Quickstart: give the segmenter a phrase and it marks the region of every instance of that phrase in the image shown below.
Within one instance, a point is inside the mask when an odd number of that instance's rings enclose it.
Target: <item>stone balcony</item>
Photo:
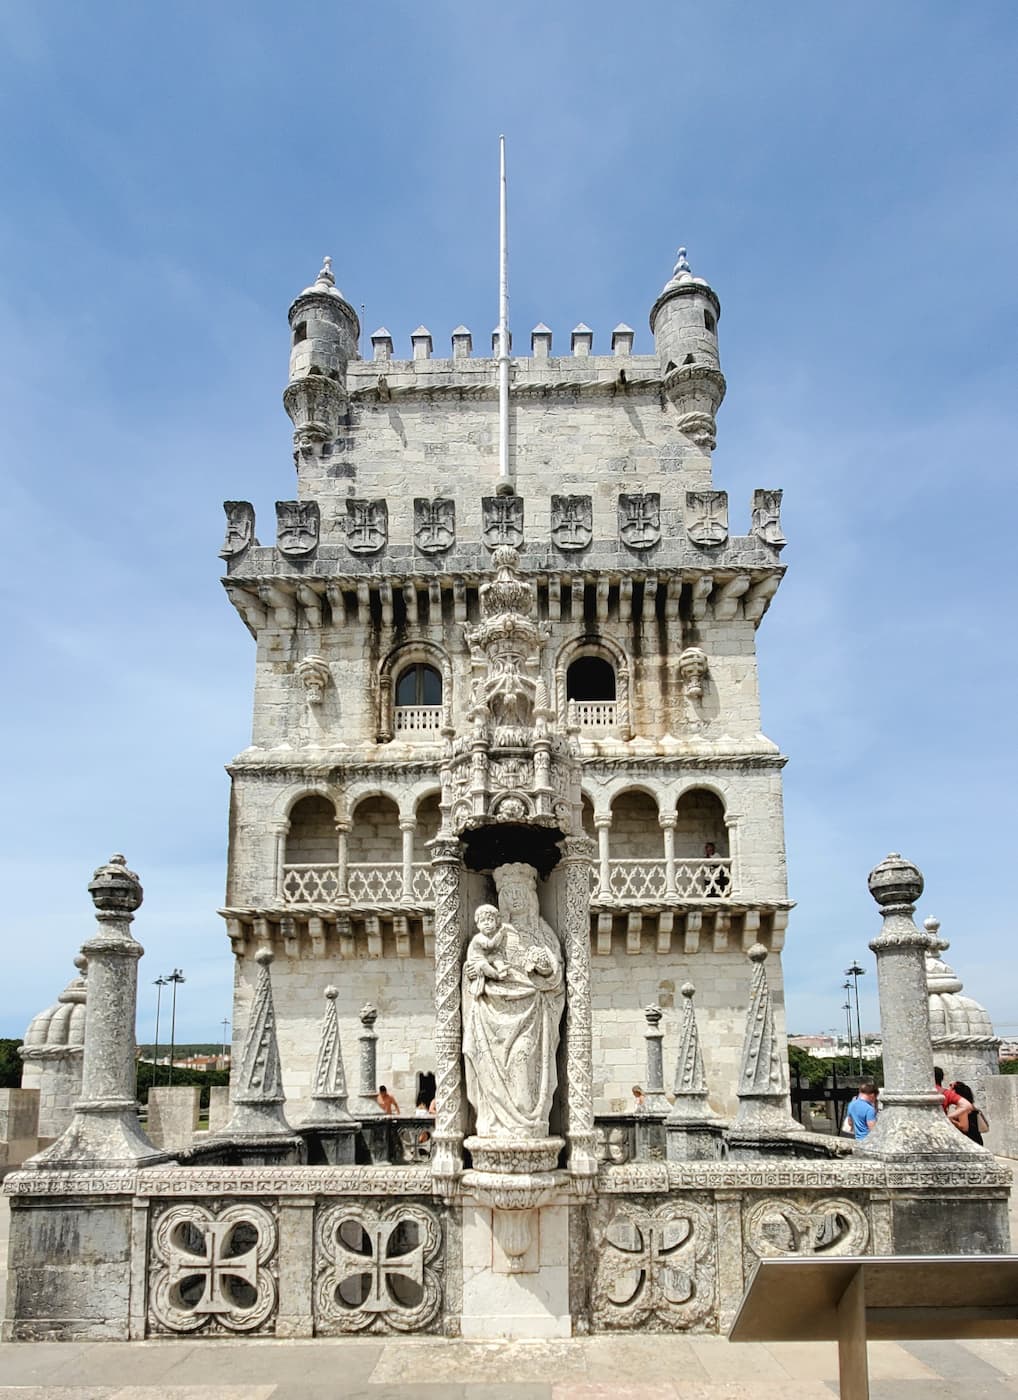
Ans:
[[[598,903],[639,904],[710,899],[730,900],[734,892],[733,863],[730,858],[712,857],[708,859],[683,860],[651,859],[607,859],[591,871],[591,896]]]
[[[393,711],[395,732],[397,736],[410,738],[423,733],[433,739],[437,739],[442,726],[443,709],[441,705],[434,706],[424,705],[420,706],[396,706]]]

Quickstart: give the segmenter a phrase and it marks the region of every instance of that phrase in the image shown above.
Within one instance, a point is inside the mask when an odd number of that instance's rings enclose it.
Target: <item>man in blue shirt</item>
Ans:
[[[877,1096],[877,1086],[871,1082],[864,1082],[860,1087],[856,1098],[848,1104],[845,1116],[851,1123],[856,1141],[867,1136],[877,1116],[876,1102]]]

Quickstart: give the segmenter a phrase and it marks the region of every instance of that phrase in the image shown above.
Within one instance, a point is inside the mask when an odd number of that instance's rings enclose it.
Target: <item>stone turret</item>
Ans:
[[[348,361],[359,358],[358,349],[360,326],[356,313],[335,284],[330,258],[326,257],[314,283],[299,294],[289,309],[291,348],[288,385],[284,393],[284,406],[294,425],[295,462],[321,454],[322,444],[331,443],[337,435],[340,415],[347,398],[346,373]]]
[[[940,920],[930,917],[924,920],[924,927],[935,941],[926,954],[926,979],[929,996],[930,1028],[934,1059],[945,1071],[945,1083],[960,1079],[974,1089],[979,1103],[983,1102],[983,1084],[986,1077],[998,1074],[1000,1040],[995,1034],[989,1014],[983,1006],[971,997],[962,995],[963,983],[942,955],[951,945],[939,936]]]
[[[39,1090],[39,1135],[41,1139],[54,1139],[62,1133],[71,1120],[74,1102],[80,1096],[85,1028],[86,1004],[85,958],[80,955],[74,960],[78,973],[60,994],[56,1003],[35,1016],[27,1029],[19,1054],[23,1061],[22,1088]]]
[[[705,280],[693,275],[684,248],[680,248],[673,273],[652,307],[649,321],[662,369],[664,391],[679,413],[678,429],[702,450],[709,451],[715,446],[715,415],[724,397],[726,386],[720,367],[717,331],[721,305],[716,294]]]

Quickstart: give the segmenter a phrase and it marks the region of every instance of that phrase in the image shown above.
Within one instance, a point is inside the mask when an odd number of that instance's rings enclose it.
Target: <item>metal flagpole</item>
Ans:
[[[500,494],[513,494],[514,489],[509,454],[509,378],[510,363],[508,273],[507,264],[507,185],[504,135],[500,137],[499,267],[499,343],[498,366],[499,410],[499,473],[498,490]]]

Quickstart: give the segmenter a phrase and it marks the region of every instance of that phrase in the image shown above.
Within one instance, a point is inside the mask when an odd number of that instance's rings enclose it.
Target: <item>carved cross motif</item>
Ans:
[[[414,536],[417,547],[424,553],[438,553],[448,549],[455,543],[455,502],[450,498],[414,498]]]
[[[621,493],[618,502],[619,535],[622,543],[633,549],[646,549],[658,543],[661,537],[660,520],[660,496],[657,492],[637,494]]]
[[[727,493],[723,491],[686,492],[686,528],[689,539],[698,546],[710,548],[724,544],[729,535]]]
[[[522,497],[505,495],[482,498],[482,535],[485,544],[490,550],[502,545],[521,546],[524,539],[524,503]]]
[[[367,1242],[367,1254],[362,1254],[348,1248],[341,1243],[337,1244],[335,1259],[335,1283],[337,1288],[348,1279],[363,1275],[369,1279],[368,1294],[359,1306],[366,1312],[381,1313],[392,1307],[394,1300],[389,1291],[389,1278],[404,1277],[420,1287],[423,1283],[424,1251],[422,1241],[405,1253],[389,1255],[389,1242],[401,1227],[401,1221],[378,1221],[372,1225],[356,1222],[364,1232]]]
[[[313,552],[319,543],[320,529],[320,508],[316,501],[276,501],[277,523],[277,550],[286,557],[303,557]]]
[[[226,1252],[236,1227],[235,1221],[214,1220],[205,1227],[202,1242],[203,1255],[198,1256],[177,1249],[169,1263],[169,1282],[171,1286],[178,1285],[191,1277],[200,1277],[203,1283],[203,1292],[193,1310],[196,1314],[220,1315],[232,1311],[234,1306],[232,1299],[224,1291],[224,1282],[227,1277],[236,1278],[253,1287],[257,1285],[257,1245],[241,1254],[231,1255]]]
[[[387,503],[383,498],[373,499],[348,499],[346,503],[347,516],[346,531],[346,546],[353,553],[376,553],[386,546],[388,535],[388,520]]]
[[[259,543],[255,537],[255,513],[251,503],[244,501],[224,501],[224,509],[227,519],[226,535],[218,557],[225,559],[233,558],[243,553],[250,545]]]
[[[423,1207],[407,1204],[380,1210],[372,1205],[349,1202],[328,1207],[320,1214],[316,1227],[316,1285],[317,1330],[323,1335],[361,1331],[417,1331],[429,1329],[439,1313],[443,1293],[438,1262],[442,1248],[442,1232],[436,1217]],[[361,1240],[358,1248],[346,1243],[351,1238]]]
[[[594,1309],[598,1321],[609,1328],[635,1328],[653,1317],[671,1324],[687,1325],[711,1307],[713,1296],[712,1242],[710,1225],[700,1208],[691,1205],[680,1207],[665,1205],[649,1210],[623,1206],[606,1222],[601,1237],[593,1294]]]
[[[563,495],[551,495],[551,536],[556,546],[565,551],[579,550],[588,547],[592,540],[592,498],[588,495],[569,496]]]

